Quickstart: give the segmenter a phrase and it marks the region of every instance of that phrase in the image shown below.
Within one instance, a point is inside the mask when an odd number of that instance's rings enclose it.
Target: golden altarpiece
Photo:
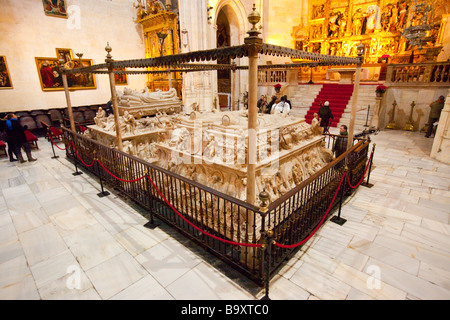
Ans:
[[[134,6],[137,8],[137,22],[143,26],[143,30],[146,50],[146,58],[153,58],[167,55],[171,55],[180,53],[178,15],[171,11],[171,5],[169,0],[165,6],[161,1],[147,1],[146,5],[141,4],[138,0],[138,4]],[[148,74],[147,88],[152,92],[158,89],[166,91],[172,88],[176,89],[178,96],[181,96],[182,82],[182,75],[178,71],[169,73],[152,73]],[[157,70],[160,68],[147,68],[150,70]]]
[[[306,26],[302,23],[294,27],[292,34],[295,49],[324,54],[355,57],[357,53],[357,45],[363,43],[365,47],[364,64],[369,67],[379,67],[380,72],[375,80],[383,80],[383,71],[386,63],[418,63],[428,61],[435,61],[442,48],[443,34],[446,21],[445,17],[449,10],[449,3],[445,0],[337,0],[310,0],[308,8],[308,22]],[[424,23],[431,25],[427,33],[427,43],[420,50],[413,48],[403,33],[406,28]],[[305,67],[302,73],[303,78],[309,78],[309,69]],[[321,67],[320,73],[325,74],[327,67]]]

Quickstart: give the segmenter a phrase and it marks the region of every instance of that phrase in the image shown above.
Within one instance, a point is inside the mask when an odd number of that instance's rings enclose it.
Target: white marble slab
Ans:
[[[178,300],[242,300],[252,300],[256,299],[249,293],[246,293],[243,289],[229,279],[223,276],[221,272],[202,262],[173,282],[166,288],[168,292]]]
[[[148,274],[142,266],[127,252],[123,252],[86,271],[87,275],[102,299],[108,299],[112,297],[142,278]]]
[[[368,261],[368,265],[375,265],[379,267],[381,271],[381,281],[409,294],[411,294],[419,299],[428,300],[446,300],[450,299],[450,291],[440,287],[428,281],[412,275],[383,263],[380,261],[372,258]]]
[[[131,285],[112,297],[111,300],[174,300],[174,297],[165,289],[150,275],[147,275]]]
[[[45,211],[41,206],[37,208],[31,208],[26,212],[22,212],[22,213],[11,210],[11,214],[12,220],[18,233],[25,232],[44,225],[50,223],[50,220]]]
[[[135,256],[141,253],[159,243],[167,239],[169,236],[160,230],[158,229],[151,230],[141,226],[135,226],[127,229],[114,235],[115,239],[133,256]]]
[[[29,265],[31,266],[56,255],[66,250],[67,246],[52,224],[47,224],[19,234],[19,238]]]
[[[175,240],[171,239],[168,239],[156,245],[137,256],[136,259],[163,287],[166,287],[184,274],[189,271],[201,262],[199,258],[189,250]]]
[[[73,253],[80,264],[85,271],[104,262],[109,259],[117,255],[125,250],[122,246],[115,241],[112,235],[108,232],[99,224],[96,224],[91,226],[78,230],[65,237],[64,239],[70,249]]]
[[[269,291],[269,298],[272,300],[308,300],[311,294],[304,289],[283,277],[283,276],[278,275],[273,277],[270,282]],[[263,289],[256,298],[261,299],[265,295],[265,291]]]
[[[322,300],[345,300],[351,288],[349,285],[321,270],[316,268],[308,263],[304,263],[295,274],[291,277],[290,281]]]

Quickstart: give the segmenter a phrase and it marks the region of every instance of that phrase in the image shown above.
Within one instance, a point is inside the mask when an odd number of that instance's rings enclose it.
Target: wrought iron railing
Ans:
[[[299,247],[295,245],[291,248],[275,246],[269,252],[266,236],[269,231],[273,232],[273,240],[279,244],[289,245],[298,243],[306,238],[324,217],[324,213],[328,213],[327,208],[337,206],[336,193],[345,172],[348,176],[348,183],[343,183],[342,194],[349,194],[352,190],[348,184],[358,185],[364,175],[368,156],[369,142],[365,140],[355,141],[355,145],[348,151],[290,191],[264,208],[259,208],[161,168],[128,154],[109,147],[63,127],[66,155],[75,165],[77,170],[81,168],[95,175],[100,181],[102,188],[104,183],[121,192],[147,210],[152,220],[154,216],[175,228],[189,238],[217,255],[223,260],[259,284],[266,283],[287,257]]]

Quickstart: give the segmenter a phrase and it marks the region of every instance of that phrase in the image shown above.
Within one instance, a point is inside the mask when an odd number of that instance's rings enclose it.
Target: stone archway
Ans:
[[[216,39],[216,47],[233,46],[242,44],[245,38],[246,24],[246,13],[240,1],[230,0],[219,1],[216,7],[215,13]],[[217,83],[219,102],[220,107],[229,107],[237,110],[236,101],[240,99],[240,92],[242,91],[239,84],[245,83],[241,72],[238,77],[231,71],[226,70],[222,71],[217,71]],[[241,65],[241,58],[233,61],[229,58],[221,60],[216,61],[219,64],[228,64],[234,61],[237,65]]]

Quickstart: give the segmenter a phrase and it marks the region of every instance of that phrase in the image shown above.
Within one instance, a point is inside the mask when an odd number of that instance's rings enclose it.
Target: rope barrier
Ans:
[[[85,163],[78,153],[78,152],[72,140],[71,142],[72,146],[75,152],[80,160],[84,165],[88,167],[92,167],[95,163],[96,160],[92,160],[94,161],[89,165]]]
[[[286,245],[280,244],[274,241],[274,245],[275,245],[281,248],[288,249],[294,248],[303,244],[306,242],[313,236],[323,223],[329,212],[335,200],[339,190],[341,186],[346,175],[345,171],[342,176],[337,189],[329,206],[326,212],[319,223],[310,235],[300,242],[295,244],[290,245]]]
[[[147,176],[147,178],[151,183],[155,189],[158,193],[163,199],[177,214],[179,216],[186,222],[194,228],[202,233],[215,239],[226,243],[236,245],[250,247],[262,247],[262,245],[260,244],[256,244],[240,243],[220,238],[209,233],[199,228],[189,221],[173,207],[160,191],[152,180]]]
[[[96,160],[99,164],[105,171],[116,179],[123,182],[136,182],[140,180],[141,180],[146,177],[146,175],[142,176],[142,177],[131,180],[128,180],[122,179],[116,176],[112,173],[97,159],[98,160]]]
[[[52,141],[53,145],[54,145],[59,149],[63,151],[65,151],[68,147],[68,145],[66,145],[66,148],[62,148],[60,147],[55,143],[49,133],[48,136],[51,141]]]
[[[128,180],[122,179],[116,176],[107,169],[98,159],[93,161],[90,165],[86,164],[80,156],[72,140],[71,144],[75,152],[80,160],[86,167],[91,167],[95,164],[96,160],[102,168],[109,174],[118,180],[124,182],[136,182],[143,179],[147,177],[148,181],[152,184],[155,189],[160,196],[173,211],[188,224],[198,231],[210,237],[222,242],[234,245],[249,247],[262,247],[262,244],[241,243],[229,240],[224,239],[216,236],[203,230],[191,222],[186,218],[169,202],[156,185],[150,178],[147,174],[143,176],[132,180]],[[338,187],[328,208],[324,215],[319,223],[310,235],[300,242],[295,244],[289,245],[285,245],[278,243],[274,241],[274,245],[279,246],[277,247],[288,249],[296,247],[302,245],[312,237],[324,222],[335,200],[344,180],[346,175],[347,175],[347,180],[351,188],[356,188],[362,181],[362,180],[358,183],[356,187],[353,187],[348,180],[348,176],[345,171],[344,172],[339,183]],[[69,145],[66,145],[65,149],[60,148],[57,146],[60,150],[66,150]],[[368,167],[367,165],[363,177],[364,177]],[[56,145],[51,138],[52,143]],[[373,151],[370,158],[371,161]]]
[[[373,150],[371,154],[371,155],[365,169],[363,174],[359,182],[354,186],[352,185],[349,179],[349,175],[347,175],[347,181],[349,186],[353,189],[357,188],[362,182],[364,179],[367,171],[371,162],[373,154]]]

